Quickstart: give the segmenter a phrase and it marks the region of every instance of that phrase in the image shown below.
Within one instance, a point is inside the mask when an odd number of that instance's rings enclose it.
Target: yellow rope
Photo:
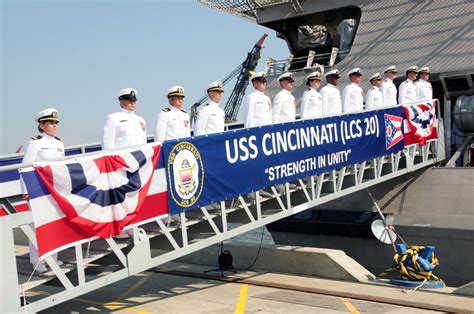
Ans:
[[[441,281],[442,280],[431,271],[425,271],[418,262],[418,256],[422,254],[422,253],[425,248],[424,246],[418,246],[414,245],[409,247],[403,254],[396,253],[393,258],[396,265],[382,274],[383,276],[392,270],[397,269],[400,273],[402,279],[409,280],[416,280],[421,281],[426,279],[427,280]],[[438,259],[433,252],[430,258],[430,264],[434,267],[439,265]],[[408,266],[407,260],[411,262],[412,265]]]

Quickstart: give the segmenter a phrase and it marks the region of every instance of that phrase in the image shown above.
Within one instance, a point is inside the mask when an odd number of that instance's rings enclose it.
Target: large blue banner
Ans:
[[[168,183],[169,209],[171,214],[242,195],[268,187],[360,162],[373,158],[402,150],[404,146],[403,133],[401,129],[404,113],[401,107],[382,110],[282,124],[278,124],[255,128],[238,130],[186,139],[181,141],[166,141],[163,146]]]

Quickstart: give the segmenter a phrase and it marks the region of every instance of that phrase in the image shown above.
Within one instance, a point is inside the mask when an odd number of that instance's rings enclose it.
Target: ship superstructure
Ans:
[[[441,107],[438,113],[443,119],[446,160],[440,160],[437,166],[379,185],[372,189],[385,212],[396,214],[396,223],[412,242],[439,247],[440,258],[446,265],[440,268],[440,275],[453,285],[472,281],[472,268],[460,271],[459,260],[472,258],[474,230],[473,200],[474,182],[474,149],[472,137],[474,130],[474,19],[474,4],[469,1],[353,1],[257,0],[253,1],[233,0],[199,0],[202,4],[274,30],[276,35],[287,43],[290,55],[284,60],[268,60],[266,69],[270,76],[267,92],[271,97],[280,90],[276,77],[283,72],[292,71],[295,79],[293,94],[298,99],[307,87],[303,78],[311,71],[324,67],[326,71],[336,68],[341,72],[341,89],[350,82],[346,72],[355,67],[361,68],[364,76],[361,86],[366,91],[370,86],[367,78],[391,65],[396,65],[400,76],[394,81],[397,86],[405,80],[404,69],[414,65],[430,67],[434,97],[440,100]],[[342,249],[374,272],[382,271],[386,265],[379,264],[380,258],[390,260],[391,252],[390,247],[383,247],[372,238],[370,223],[374,218],[375,209],[366,192],[362,191],[315,208],[291,218],[282,220],[269,226],[276,243]],[[451,254],[463,250],[462,256]]]

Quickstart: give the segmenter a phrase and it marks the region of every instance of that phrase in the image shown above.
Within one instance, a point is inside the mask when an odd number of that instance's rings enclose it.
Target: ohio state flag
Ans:
[[[404,112],[406,117],[405,124],[405,132],[404,136],[405,140],[405,146],[408,146],[416,144],[423,146],[428,142],[433,140],[437,140],[437,121],[435,111],[436,106],[435,103],[435,99],[424,103],[403,106]]]

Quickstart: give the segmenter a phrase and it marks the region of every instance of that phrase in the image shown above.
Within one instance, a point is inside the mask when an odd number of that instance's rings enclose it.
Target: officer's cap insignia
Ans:
[[[177,89],[178,93],[184,93],[184,90],[181,88],[179,88]]]

